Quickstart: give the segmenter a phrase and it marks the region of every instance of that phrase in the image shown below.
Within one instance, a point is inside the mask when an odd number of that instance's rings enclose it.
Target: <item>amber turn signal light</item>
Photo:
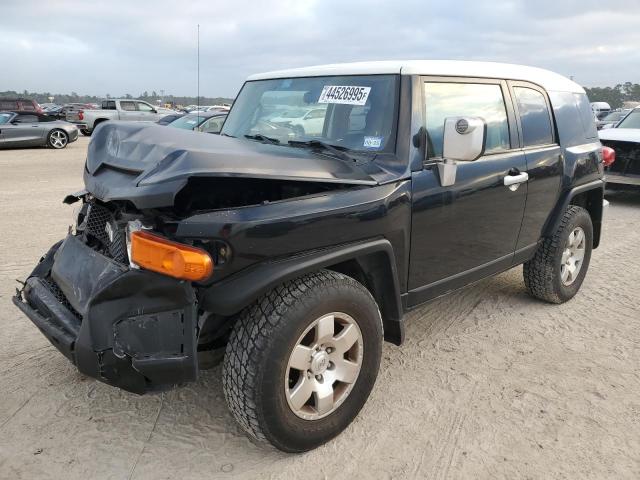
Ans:
[[[131,233],[131,260],[140,267],[177,278],[193,281],[199,281],[207,278],[213,273],[213,262],[209,254],[204,250],[187,245],[171,241],[163,237],[142,230]]]

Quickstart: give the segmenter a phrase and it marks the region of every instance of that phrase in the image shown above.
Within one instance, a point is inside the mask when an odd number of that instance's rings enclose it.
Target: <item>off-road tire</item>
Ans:
[[[589,265],[593,242],[593,228],[590,215],[584,208],[577,206],[569,206],[563,216],[555,233],[551,236],[545,238],[538,248],[534,257],[523,265],[523,272],[525,284],[529,292],[534,297],[552,303],[559,304],[570,300],[578,291],[586,275]],[[561,279],[561,258],[569,235],[577,227],[582,227],[586,237],[584,258],[579,272],[572,284],[564,285]]]
[[[232,331],[226,350],[223,366],[223,389],[228,406],[237,421],[248,434],[258,440],[265,441],[286,452],[302,452],[318,447],[343,431],[355,418],[366,401],[375,382],[380,364],[383,334],[381,317],[377,304],[367,289],[355,280],[343,274],[323,270],[282,284],[260,298],[241,313]],[[352,316],[360,329],[364,346],[361,369],[350,393],[339,407],[327,416],[316,420],[306,420],[295,415],[287,403],[285,392],[285,374],[290,354],[299,337],[314,320],[330,312],[340,311]]]

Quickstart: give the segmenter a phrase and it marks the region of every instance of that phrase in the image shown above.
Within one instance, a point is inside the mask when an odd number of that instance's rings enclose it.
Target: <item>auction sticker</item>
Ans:
[[[355,86],[334,86],[328,85],[323,87],[323,89],[318,100],[318,103],[331,104],[340,104],[365,105],[366,102],[371,89],[371,87]]]
[[[382,144],[383,137],[369,136],[365,136],[364,139],[363,146],[366,148],[380,148]]]

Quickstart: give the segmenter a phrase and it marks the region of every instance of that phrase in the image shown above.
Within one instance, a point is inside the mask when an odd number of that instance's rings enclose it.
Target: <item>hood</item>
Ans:
[[[611,128],[609,129],[600,130],[598,133],[601,140],[619,141],[636,142],[640,143],[640,129],[618,128]]]
[[[377,183],[364,169],[348,162],[311,152],[307,149],[265,144],[255,141],[227,137],[138,122],[114,122],[103,126],[95,132],[88,149],[87,169],[92,175],[102,168],[112,168],[138,174],[136,180],[137,187],[194,176],[232,176],[361,184],[373,184]]]
[[[237,177],[362,185],[377,185],[381,179],[389,180],[391,173],[370,162],[360,165],[313,152],[308,149],[266,144],[255,141],[221,136],[138,122],[105,122],[96,128],[89,144],[85,174],[85,185],[87,190],[103,201],[122,199],[132,201],[139,209],[170,205],[175,195],[191,177]]]

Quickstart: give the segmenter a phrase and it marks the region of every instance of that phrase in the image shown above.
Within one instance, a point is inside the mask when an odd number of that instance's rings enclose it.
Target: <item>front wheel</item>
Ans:
[[[48,138],[48,145],[55,149],[61,149],[66,147],[68,143],[68,136],[66,132],[62,130],[58,129],[54,129],[49,133]]]
[[[557,229],[553,236],[545,238],[539,246],[533,259],[525,263],[523,269],[525,284],[531,295],[545,301],[558,304],[568,301],[577,293],[586,275],[589,265],[593,242],[593,228],[590,215],[584,208],[577,206],[570,206],[565,212]]]
[[[380,362],[383,335],[381,317],[375,301],[365,287],[350,277],[330,271],[321,271],[286,283],[269,292],[241,314],[231,334],[225,356],[223,370],[223,387],[228,406],[239,424],[254,438],[272,443],[278,449],[289,452],[302,452],[318,447],[343,431],[355,418],[366,401],[375,382]]]

